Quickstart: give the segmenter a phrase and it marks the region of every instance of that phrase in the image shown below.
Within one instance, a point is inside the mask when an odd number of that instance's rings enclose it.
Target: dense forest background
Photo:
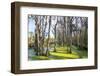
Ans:
[[[88,52],[88,17],[84,17],[70,16],[56,16],[36,15],[29,14],[28,17],[28,53],[29,53],[28,55],[29,59],[34,60],[40,60],[57,59],[70,59],[83,58],[87,58]]]

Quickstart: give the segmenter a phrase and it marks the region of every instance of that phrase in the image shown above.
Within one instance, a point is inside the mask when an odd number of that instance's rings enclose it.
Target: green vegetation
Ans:
[[[67,53],[67,48],[69,47],[65,48],[67,47],[56,47],[56,52],[53,52],[53,50],[50,51],[50,55],[48,56],[34,56],[33,55],[32,60],[53,60],[57,59],[55,60],[60,59],[76,59],[83,58],[87,58],[87,51],[83,50],[79,51],[77,50],[78,48],[74,46],[72,48],[72,53],[71,54]]]

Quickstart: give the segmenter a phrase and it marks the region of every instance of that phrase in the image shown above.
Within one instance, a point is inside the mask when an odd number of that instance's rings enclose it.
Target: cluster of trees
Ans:
[[[63,46],[70,47],[66,49],[67,54],[68,53],[72,53],[71,47],[73,46],[71,45],[74,45],[80,48],[80,49],[87,48],[88,40],[87,42],[88,38],[87,39],[88,35],[88,19],[87,17],[83,17],[69,16],[43,16],[33,15],[29,15],[28,18],[33,20],[34,21],[33,25],[35,25],[34,31],[34,35],[31,37],[35,38],[33,40],[33,44],[32,48],[33,47],[35,51],[37,56],[43,55],[48,56],[49,54],[50,46],[53,45],[54,50],[52,51],[56,52],[57,51],[56,48],[58,46]]]

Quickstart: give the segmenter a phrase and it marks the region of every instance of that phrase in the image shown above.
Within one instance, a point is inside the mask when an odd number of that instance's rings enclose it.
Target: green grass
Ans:
[[[79,58],[79,56],[74,54],[65,54],[52,52],[50,54],[53,56],[57,56],[63,58],[61,59],[65,58],[63,59],[68,59],[71,58],[69,59]]]
[[[34,56],[33,55],[32,60],[49,60],[49,58],[45,56]]]
[[[72,48],[72,53],[70,54],[71,53],[67,53],[67,48],[69,47],[56,47],[56,52],[50,51],[50,55],[48,57],[46,56],[34,56],[33,55],[32,60],[51,60],[64,59],[76,59],[83,58],[87,58],[87,54],[88,54],[86,50],[81,50],[79,51],[77,50],[78,48],[74,46]]]
[[[84,49],[82,50],[78,50],[81,48],[73,46],[72,45],[72,50],[73,50],[77,52],[80,58],[87,58],[88,56],[88,51]],[[78,51],[76,51],[76,50],[77,50]]]

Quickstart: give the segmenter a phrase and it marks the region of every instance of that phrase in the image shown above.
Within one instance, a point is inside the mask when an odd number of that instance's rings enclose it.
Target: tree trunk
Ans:
[[[67,49],[65,50],[68,50],[67,41],[67,27],[66,22],[67,24],[66,17],[64,17],[64,27],[65,33],[64,31],[65,35],[65,39],[64,42],[67,47],[66,46]]]
[[[40,55],[39,42],[39,27],[38,20],[38,16],[35,16],[35,27],[36,25],[35,34],[35,45],[36,49],[35,47],[36,54],[37,56]]]
[[[37,57],[39,54],[39,37],[38,30],[36,30],[35,39],[35,46],[36,48],[35,49]]]
[[[42,36],[42,43],[41,41],[42,48],[43,52],[42,50],[42,55],[44,55],[44,50],[45,52],[44,46],[45,34],[46,29],[47,25],[47,15],[46,18],[46,22],[44,26],[45,27],[41,26],[43,27]]]
[[[49,56],[49,43],[50,37],[50,33],[51,21],[51,15],[49,18],[49,25],[48,34],[47,45],[46,56]]]
[[[56,52],[56,26],[58,25],[55,25],[55,30],[54,28],[55,34],[54,45],[54,52]]]

